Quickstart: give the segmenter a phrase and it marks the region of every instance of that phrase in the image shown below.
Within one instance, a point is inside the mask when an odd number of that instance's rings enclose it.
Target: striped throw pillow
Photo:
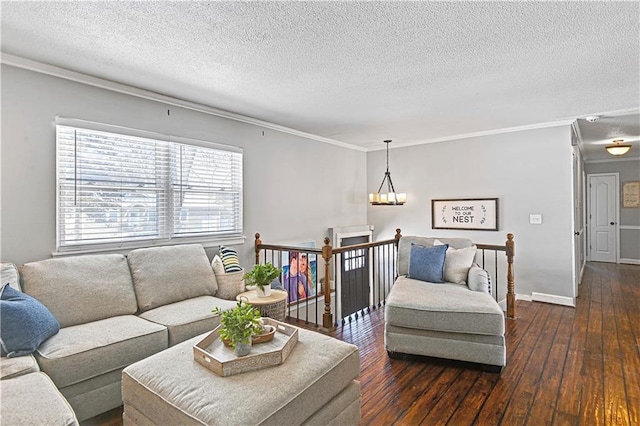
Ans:
[[[242,271],[242,267],[240,266],[239,259],[237,253],[234,249],[227,247],[221,246],[219,250],[219,254],[222,260],[223,265],[226,273]]]

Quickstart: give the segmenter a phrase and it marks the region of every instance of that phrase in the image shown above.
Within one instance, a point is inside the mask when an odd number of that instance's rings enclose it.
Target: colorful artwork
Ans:
[[[284,288],[288,293],[288,302],[294,302],[304,300],[317,294],[317,258],[316,254],[308,253],[301,251],[282,252],[282,283]],[[292,246],[315,248],[315,242],[293,243]]]

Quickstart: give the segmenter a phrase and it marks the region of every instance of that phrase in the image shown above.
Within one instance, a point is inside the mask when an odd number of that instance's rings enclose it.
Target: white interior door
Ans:
[[[582,275],[582,272],[585,260],[585,240],[586,236],[585,227],[585,208],[584,204],[585,194],[585,182],[582,159],[578,148],[574,145],[573,160],[573,195],[574,201],[573,205],[574,211],[574,216],[573,220],[574,224],[574,297],[578,297],[579,293],[579,286]]]
[[[590,249],[590,259],[594,261],[617,263],[617,204],[618,174],[589,175],[589,192],[590,196],[589,227],[590,235],[589,239]]]

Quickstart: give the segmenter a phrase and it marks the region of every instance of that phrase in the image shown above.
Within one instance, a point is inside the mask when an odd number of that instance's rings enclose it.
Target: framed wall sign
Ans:
[[[432,229],[438,229],[482,230],[498,231],[498,198],[475,198],[473,199],[436,199],[432,200]]]
[[[622,187],[623,191],[622,202],[623,200],[623,208],[640,208],[640,181],[632,181],[630,182],[625,182]]]

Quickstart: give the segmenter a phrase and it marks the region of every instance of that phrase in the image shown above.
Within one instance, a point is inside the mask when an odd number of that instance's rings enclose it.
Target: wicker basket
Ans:
[[[263,317],[268,317],[274,319],[278,321],[284,321],[286,317],[286,306],[287,300],[283,298],[283,300],[275,303],[264,305],[260,305],[256,306],[260,312]]]
[[[243,277],[245,272],[243,268],[241,271],[221,274],[216,274],[216,278],[218,286],[218,289],[215,296],[227,300],[236,300],[237,295],[245,291],[245,285]]]

